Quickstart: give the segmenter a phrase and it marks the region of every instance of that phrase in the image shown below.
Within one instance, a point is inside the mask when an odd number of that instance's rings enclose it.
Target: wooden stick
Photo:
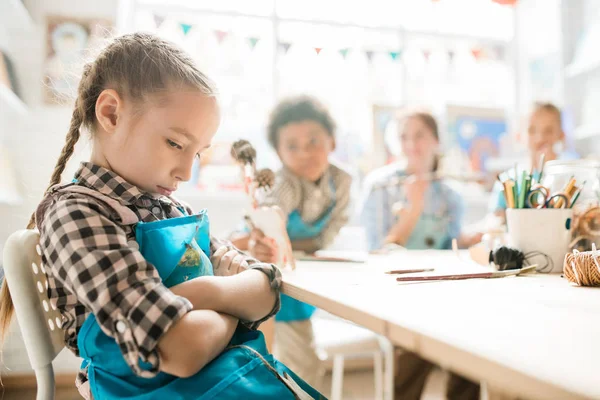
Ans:
[[[483,273],[460,274],[450,275],[436,275],[428,276],[406,277],[399,277],[395,279],[399,282],[422,281],[447,280],[461,280],[479,278],[489,278],[493,277],[494,272],[487,272]]]
[[[434,271],[436,269],[432,268],[423,268],[421,269],[415,269],[395,270],[387,271],[384,273],[389,274],[402,274],[417,273]]]

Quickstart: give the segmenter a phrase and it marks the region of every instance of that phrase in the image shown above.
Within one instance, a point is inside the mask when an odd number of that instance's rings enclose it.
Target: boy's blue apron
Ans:
[[[312,224],[308,224],[303,221],[299,212],[296,210],[289,214],[286,228],[290,240],[294,240],[311,239],[316,237],[320,234],[330,221],[335,204],[335,200],[320,218]],[[313,306],[302,302],[286,295],[282,293],[281,298],[281,308],[274,319],[278,322],[287,322],[300,321],[310,319],[317,308]],[[335,198],[335,187],[331,179],[329,185],[334,198]]]
[[[265,361],[281,375],[285,372],[295,380],[303,390],[314,398],[322,398],[322,396],[269,354],[261,332],[249,330],[240,325],[233,336],[230,347],[195,375],[188,378],[180,378],[161,372],[153,378],[143,378],[134,374],[125,361],[115,340],[102,332],[93,314],[87,318],[77,337],[80,354],[88,368],[88,377],[94,400],[113,399],[146,400],[157,399],[281,399],[295,399],[294,395],[272,370],[266,366]],[[165,285],[171,286],[199,276],[214,274],[209,257],[209,223],[205,210],[200,214],[145,223],[139,221],[136,226],[136,240],[144,257],[156,267]]]

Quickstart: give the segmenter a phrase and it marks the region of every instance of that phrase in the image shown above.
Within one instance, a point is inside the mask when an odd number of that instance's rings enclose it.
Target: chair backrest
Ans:
[[[11,235],[5,243],[3,258],[5,274],[13,301],[18,322],[32,368],[37,371],[50,365],[54,359],[64,346],[64,334],[62,328],[61,316],[54,305],[50,303],[47,294],[48,282],[44,266],[41,259],[41,249],[39,245],[39,233],[35,230],[19,230]]]

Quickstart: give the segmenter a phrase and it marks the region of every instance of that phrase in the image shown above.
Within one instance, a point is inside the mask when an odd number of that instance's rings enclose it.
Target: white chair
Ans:
[[[331,400],[341,400],[343,396],[343,381],[346,359],[373,359],[374,365],[374,399],[383,400],[391,400],[393,396],[394,351],[393,346],[388,339],[362,327],[328,314],[319,310],[312,319],[316,350],[319,357],[323,363],[332,360],[333,364],[332,371]]]
[[[41,259],[41,250],[39,246],[39,232],[32,230],[19,230],[11,235],[5,243],[3,258],[3,263],[5,274],[13,301],[16,315],[20,328],[30,363],[34,371],[37,383],[37,400],[53,400],[55,395],[55,380],[52,362],[64,346],[64,337],[60,314],[50,302],[47,295],[48,282]]]

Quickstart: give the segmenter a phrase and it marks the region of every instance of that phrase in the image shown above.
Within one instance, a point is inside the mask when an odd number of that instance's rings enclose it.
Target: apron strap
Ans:
[[[108,196],[90,188],[72,183],[65,185],[58,185],[51,188],[51,193],[77,193],[92,197],[103,203],[116,213],[120,219],[123,225],[133,225],[140,221],[138,217],[133,211],[116,200]]]

